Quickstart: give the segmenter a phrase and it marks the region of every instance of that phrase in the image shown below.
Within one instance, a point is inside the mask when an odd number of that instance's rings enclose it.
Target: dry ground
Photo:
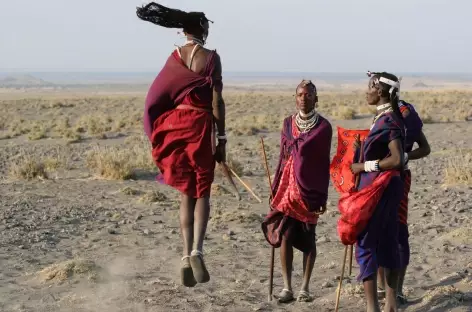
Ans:
[[[333,310],[336,286],[340,273],[343,250],[336,233],[337,195],[331,187],[328,211],[320,220],[318,228],[318,256],[311,285],[315,298],[313,303],[280,305],[267,302],[269,248],[260,230],[260,222],[267,209],[268,192],[258,137],[264,136],[271,168],[275,169],[278,153],[279,131],[283,117],[294,111],[294,98],[290,92],[226,92],[229,141],[228,152],[232,165],[265,201],[260,205],[239,185],[243,198],[238,203],[221,175],[216,178],[212,200],[212,214],[204,249],[212,280],[189,290],[179,285],[179,271],[181,248],[178,221],[178,193],[154,182],[155,169],[150,158],[148,142],[143,138],[141,118],[144,94],[99,95],[66,93],[27,95],[2,93],[0,99],[0,184],[0,311],[328,311]],[[465,90],[431,92],[403,92],[402,96],[416,105],[426,123],[424,130],[432,146],[432,154],[426,159],[412,163],[413,185],[411,194],[410,223],[412,256],[405,286],[412,303],[401,308],[407,311],[472,311],[472,234],[471,230],[472,170],[472,124],[468,120],[472,113],[472,91]],[[365,106],[361,92],[320,93],[319,111],[334,124],[348,128],[368,128],[373,112]],[[353,275],[345,279],[341,302],[341,311],[361,311],[364,307],[362,290],[355,278],[358,268],[354,262]],[[301,282],[301,256],[296,252],[294,278],[296,288]],[[280,292],[282,284],[278,255],[275,269],[274,292]],[[334,155],[337,140],[335,132],[332,150]]]

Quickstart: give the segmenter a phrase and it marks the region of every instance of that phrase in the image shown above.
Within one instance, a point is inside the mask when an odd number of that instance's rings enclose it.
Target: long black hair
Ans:
[[[403,116],[399,108],[399,88],[397,84],[397,86],[393,86],[382,81],[381,78],[385,78],[397,83],[399,83],[399,78],[393,74],[386,72],[370,72],[370,71],[366,74],[370,77],[376,78],[377,80],[374,84],[379,87],[381,91],[381,97],[388,97],[393,110],[396,115],[402,120]]]
[[[142,7],[137,7],[136,14],[141,19],[166,28],[179,28],[190,34],[198,36],[204,32],[204,24],[213,21],[208,20],[203,12],[186,12],[181,10],[169,8],[154,2],[152,2]]]

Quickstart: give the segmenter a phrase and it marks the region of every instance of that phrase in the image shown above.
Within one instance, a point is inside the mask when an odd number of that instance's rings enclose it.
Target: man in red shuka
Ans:
[[[211,280],[203,259],[203,244],[210,211],[210,191],[214,176],[215,162],[224,162],[226,138],[225,133],[225,107],[222,95],[222,71],[220,58],[216,51],[204,48],[209,28],[209,21],[202,12],[187,12],[168,8],[153,2],[136,10],[139,18],[167,28],[182,28],[188,40],[184,45],[175,49],[154,81],[147,95],[144,116],[144,129],[152,144],[152,156],[161,173],[159,180],[181,192],[180,225],[184,244],[181,271],[181,283],[189,288],[199,283],[205,283]],[[218,146],[215,137],[215,122],[218,133]]]

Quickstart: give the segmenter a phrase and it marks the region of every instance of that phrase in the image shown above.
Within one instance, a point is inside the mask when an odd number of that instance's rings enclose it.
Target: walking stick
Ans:
[[[361,136],[357,135],[356,140],[360,150],[359,162],[363,162],[363,157],[362,152],[363,146],[363,142],[360,141],[360,137]],[[349,275],[350,277],[352,273],[352,269],[353,253],[354,247],[352,244],[350,247],[349,270]],[[358,174],[355,179],[355,187],[357,191],[357,189],[359,185],[360,178],[360,174]]]
[[[345,247],[343,260],[342,269],[341,275],[340,278],[338,285],[336,296],[335,312],[337,312],[339,307],[340,298],[342,282],[344,277],[345,265],[347,256],[348,246],[346,245]]]
[[[339,308],[340,297],[341,293],[342,281],[344,277],[345,266],[347,255],[348,249],[348,245],[346,245],[344,251],[344,255],[343,259],[342,270],[340,278],[338,285],[336,296],[335,312],[337,312]],[[349,271],[349,275],[351,275],[352,271],[353,246],[354,245],[350,245],[350,258]],[[360,137],[361,136],[357,135],[356,140],[360,148],[361,153],[359,159],[360,157],[359,162],[362,162],[363,157],[362,156],[362,142],[360,141]],[[360,178],[360,174],[357,174],[355,180],[355,189],[357,190],[359,184]]]
[[[270,269],[269,288],[268,301],[272,301],[273,287],[273,280],[274,264],[275,248],[271,245],[271,250]],[[265,149],[263,138],[261,136],[261,145],[266,169],[271,197],[273,197],[272,184],[269,168],[266,154]]]

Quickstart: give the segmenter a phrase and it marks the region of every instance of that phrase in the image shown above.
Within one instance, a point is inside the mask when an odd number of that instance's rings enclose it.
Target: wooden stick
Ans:
[[[352,266],[353,256],[353,252],[354,246],[352,245],[350,245],[350,250],[349,265],[349,270],[348,275],[351,276],[352,272]]]
[[[220,166],[223,171],[224,175],[228,180],[233,188],[234,191],[238,201],[242,200],[241,199],[241,197],[235,183],[234,182],[232,178],[227,165],[225,162],[221,162],[220,165]]]
[[[271,247],[270,270],[269,287],[268,301],[272,301],[273,287],[273,279],[274,267],[275,249],[272,245]],[[271,197],[273,197],[272,184],[269,167],[268,164],[263,138],[261,136],[261,146],[263,154],[266,170]]]
[[[360,135],[357,135],[356,140],[359,146],[360,153],[359,158],[359,162],[362,163],[363,161],[363,142],[360,141]],[[352,268],[353,254],[354,246],[352,245],[350,245],[350,249],[349,266],[349,276],[351,276],[352,272]],[[360,174],[358,174],[356,175],[355,184],[355,188],[357,192],[360,180]]]
[[[348,247],[346,244],[344,251],[344,255],[343,259],[342,270],[340,278],[338,285],[336,297],[335,312],[337,312],[338,311],[340,299],[342,282],[344,277],[345,266],[347,255]]]
[[[232,168],[229,168],[229,169],[231,172],[240,182],[261,204],[262,202],[262,201],[253,191],[240,177],[236,174]]]

